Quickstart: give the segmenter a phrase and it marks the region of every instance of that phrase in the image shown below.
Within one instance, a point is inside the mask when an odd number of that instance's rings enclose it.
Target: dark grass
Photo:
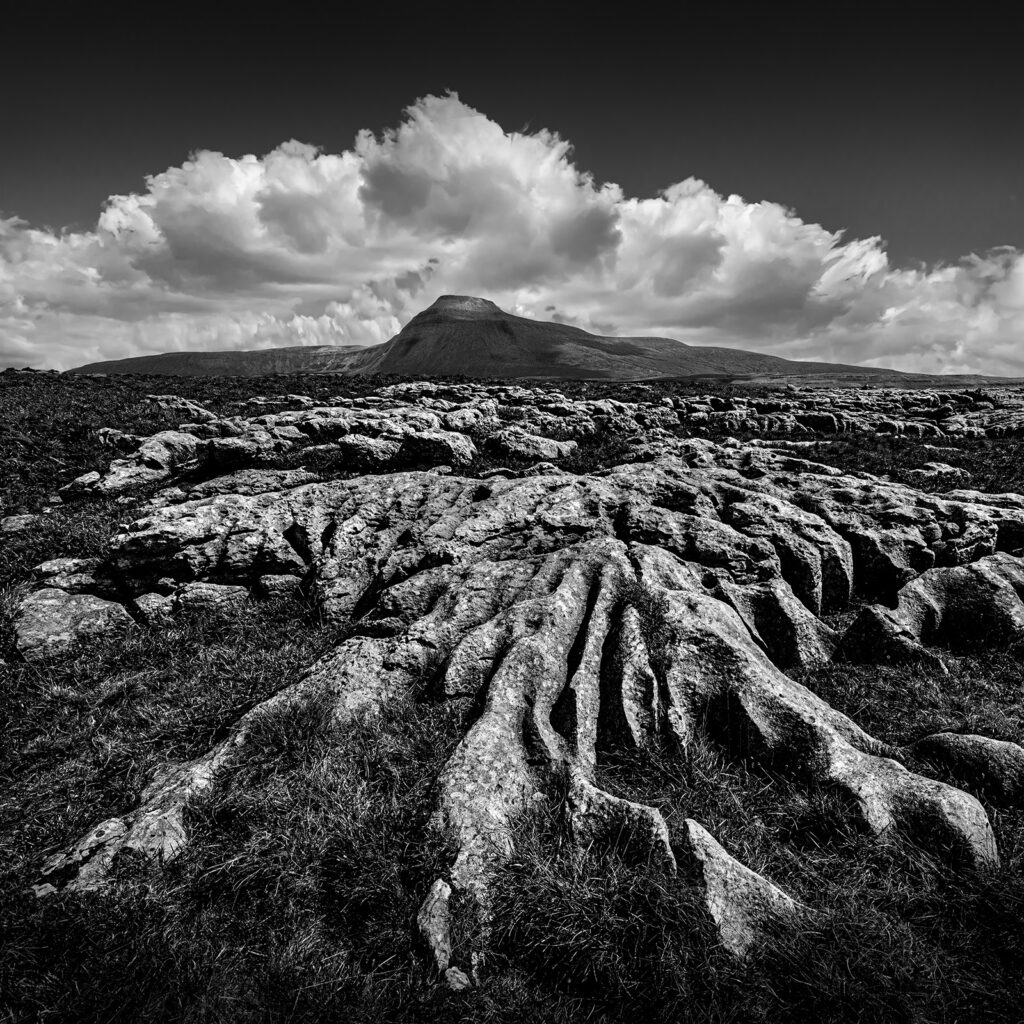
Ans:
[[[1024,438],[933,438],[927,441],[884,435],[857,435],[824,439],[794,452],[796,456],[851,472],[865,472],[910,484],[920,490],[935,492],[949,490],[949,484],[941,481],[919,481],[907,476],[908,472],[930,462],[940,462],[965,470],[971,478],[959,487],[991,493],[1022,492],[1024,488]]]
[[[728,760],[709,744],[700,744],[683,763],[670,751],[647,755],[625,754],[607,757],[600,780],[610,791],[660,807],[675,838],[687,817],[700,821],[739,860],[764,874],[813,910],[812,918],[763,944],[738,987],[728,984],[712,1001],[744,1020],[917,1021],[1016,1021],[1024,1002],[1024,817],[1019,809],[989,807],[1004,863],[997,872],[972,874],[956,871],[934,852],[895,836],[881,841],[858,830],[835,793],[777,777],[750,764]]]
[[[32,569],[43,562],[60,557],[101,558],[107,554],[112,537],[138,516],[133,505],[121,505],[107,498],[69,506],[57,506],[29,530],[0,538],[0,617],[3,617],[4,591],[33,579]],[[4,656],[4,635],[0,627],[0,657]]]
[[[248,606],[233,616],[182,615],[169,630],[138,626],[94,644],[82,645],[74,656],[56,663],[12,662],[0,668],[0,725],[5,739],[0,754],[0,825],[5,841],[3,864],[19,863],[72,840],[97,819],[130,808],[155,767],[171,761],[193,757],[207,750],[230,722],[298,676],[314,659],[335,646],[343,631],[318,624],[298,602],[278,601]]]
[[[16,713],[10,746],[20,756],[4,779],[9,801],[0,895],[9,916],[0,979],[10,1020],[148,1021],[437,1020],[1015,1021],[1024,996],[1024,822],[1019,811],[990,807],[1005,865],[991,875],[957,875],[929,852],[902,841],[880,842],[855,830],[835,797],[727,758],[710,744],[643,755],[606,751],[598,780],[612,791],[659,806],[675,836],[686,817],[695,817],[735,855],[810,906],[818,917],[762,946],[746,965],[736,965],[717,946],[686,877],[674,882],[609,850],[575,851],[565,843],[555,814],[522,830],[517,856],[499,882],[487,982],[469,993],[449,994],[434,985],[412,926],[419,901],[446,859],[429,827],[437,774],[462,730],[443,706],[414,702],[393,709],[384,721],[329,742],[317,705],[264,729],[226,787],[191,813],[192,848],[157,877],[122,866],[118,886],[110,895],[37,902],[25,894],[42,857],[111,812],[126,809],[154,764],[206,750],[220,727],[300,671],[304,661],[335,640],[302,620],[301,609],[283,604],[255,610],[251,619],[193,620],[171,636],[157,633],[131,647],[96,645],[47,681],[25,675],[4,703]],[[900,694],[922,690],[938,725],[951,723],[981,677],[997,675],[987,698],[1004,699],[1013,667],[1009,654],[1004,664],[962,660],[948,702],[913,671],[864,693],[850,685],[846,707],[892,741],[909,738],[915,710]],[[803,680],[842,706],[842,670],[830,667]],[[168,672],[157,693],[125,686],[125,662],[136,672]]]
[[[816,911],[815,920],[777,934],[741,966],[718,948],[687,877],[673,880],[622,858],[615,849],[576,851],[566,844],[553,816],[522,830],[516,857],[499,880],[484,985],[467,993],[450,994],[433,984],[412,929],[419,899],[445,860],[429,827],[436,775],[461,731],[438,705],[413,703],[396,709],[379,727],[358,728],[338,747],[313,728],[267,734],[219,795],[192,813],[193,847],[156,878],[123,866],[113,894],[35,902],[14,888],[7,894],[10,917],[0,982],[11,1020],[151,1021],[600,1020],[705,1021],[1014,1021],[1021,1002],[1021,849],[995,877],[963,878],[906,844],[880,844],[846,828],[843,815],[825,793],[805,794],[705,748],[683,764],[668,752],[642,758],[621,754],[604,766],[602,782],[628,795],[658,803],[675,830],[685,816],[697,816],[734,853],[765,871]]]
[[[718,981],[708,1003],[726,1019],[872,1021],[1016,1021],[1024,1003],[1024,808],[993,804],[971,778],[958,778],[908,757],[907,766],[971,791],[981,800],[993,824],[1003,864],[997,871],[978,873],[957,871],[940,851],[895,835],[880,840],[861,831],[838,793],[781,776],[742,758],[730,758],[710,740],[694,742],[683,758],[675,748],[649,752],[604,750],[597,781],[611,792],[660,808],[676,844],[687,817],[700,821],[738,860],[767,876],[813,910],[814,918],[764,944],[740,982],[726,969],[709,970]],[[1024,717],[1020,700],[1021,650],[1013,649],[948,659],[949,674],[938,678],[919,669],[828,664],[799,676],[800,681],[882,740],[901,746],[938,731],[972,732],[1020,743],[1024,737]],[[636,963],[628,976],[646,993],[655,988],[671,1003],[685,1004],[701,981],[687,973],[665,980],[660,961]],[[643,630],[664,633],[663,609],[638,597]],[[628,955],[609,939],[591,954],[603,960]],[[545,895],[535,891],[527,921],[544,920]],[[521,891],[568,884],[543,873]],[[659,1002],[649,1013],[659,1020],[667,1005]]]
[[[855,719],[867,731],[885,741],[900,746],[940,731],[977,733],[1019,743],[1024,736],[1024,711],[1021,682],[1024,671],[1024,651],[1019,646],[965,657],[943,656],[949,673],[944,676],[919,667],[869,666],[828,664],[796,677],[836,709]]]
[[[415,907],[440,867],[428,826],[435,777],[454,740],[436,706],[403,707],[380,728],[355,728],[339,746],[314,728],[259,737],[252,752],[215,798],[193,810],[189,824],[195,842],[157,877],[121,862],[113,891],[103,895],[59,896],[39,903],[12,884],[4,894],[10,917],[0,981],[10,1020],[141,1021],[210,1021],[448,1019],[429,1010],[442,994],[428,986],[424,962],[412,942]]]

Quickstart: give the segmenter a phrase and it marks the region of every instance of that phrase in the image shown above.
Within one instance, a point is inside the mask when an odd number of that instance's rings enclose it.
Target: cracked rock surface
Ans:
[[[693,432],[708,430],[829,438],[852,435],[877,435],[936,440],[1015,437],[1024,434],[1024,407],[1018,391],[1009,389],[921,390],[786,387],[765,396],[693,396],[632,401],[609,399],[570,399],[554,388],[417,382],[381,387],[375,395],[317,403],[301,394],[251,400],[240,414],[219,417],[195,401],[167,395],[148,396],[160,408],[188,418],[189,422],[142,439],[112,431],[108,442],[124,454],[103,474],[88,472],[62,489],[68,499],[86,494],[125,495],[200,470],[204,475],[262,464],[285,453],[326,445],[337,446],[354,471],[388,468],[402,456],[456,467],[471,464],[481,437],[492,451],[554,463],[569,456],[579,440],[607,430],[640,435],[648,441],[681,429]],[[968,484],[965,473],[940,461],[927,462],[916,471],[916,483]]]
[[[174,859],[189,842],[186,808],[224,783],[245,752],[254,725],[308,705],[322,706],[341,749],[351,726],[407,696],[449,704],[463,715],[463,737],[440,775],[432,825],[452,850],[443,874],[425,891],[417,923],[439,973],[469,985],[476,965],[453,961],[450,902],[458,893],[486,927],[495,872],[514,855],[517,831],[541,804],[559,807],[566,833],[581,845],[612,842],[698,887],[724,947],[742,957],[772,923],[808,912],[770,880],[738,862],[697,819],[674,842],[659,811],[600,788],[596,770],[609,747],[669,747],[683,760],[699,741],[770,766],[799,787],[825,787],[843,795],[852,819],[876,836],[924,836],[953,865],[981,871],[999,862],[992,830],[983,806],[970,792],[907,767],[940,762],[1008,801],[1024,791],[1024,749],[983,737],[937,734],[909,749],[887,746],[787,674],[840,657],[869,661],[928,658],[969,631],[975,643],[1006,644],[1024,635],[1024,497],[965,491],[931,494],[865,474],[855,476],[796,457],[791,449],[670,436],[657,423],[722,415],[788,418],[806,430],[878,429],[885,404],[854,392],[828,408],[702,407],[700,402],[629,408],[622,402],[527,401],[525,389],[465,386],[442,397],[428,385],[402,385],[363,401],[220,421],[182,407],[197,423],[144,440],[136,452],[77,488],[114,494],[159,481],[146,513],[113,538],[103,563],[42,566],[45,586],[24,598],[18,623],[25,656],[82,638],[105,623],[167,620],[183,607],[229,607],[299,587],[329,620],[361,627],[292,684],[230,723],[207,753],[157,772],[132,810],[118,810],[43,865],[38,892],[102,889],[117,857],[129,852],[157,865]],[[558,468],[579,439],[617,419],[643,432],[632,461],[587,475]],[[918,396],[899,405],[905,419],[948,431],[961,422],[1008,430],[987,398],[965,394]],[[354,461],[348,479],[317,480],[301,469],[221,468],[307,443],[334,444]],[[484,477],[461,474],[476,459],[478,443],[550,463],[544,468]],[[502,407],[524,410],[515,428],[498,427]],[[435,468],[402,469],[403,452]],[[203,464],[208,478],[187,481],[185,470]]]

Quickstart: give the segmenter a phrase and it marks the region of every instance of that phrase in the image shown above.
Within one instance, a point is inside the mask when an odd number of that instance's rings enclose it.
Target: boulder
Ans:
[[[107,473],[93,483],[89,489],[108,496],[121,495],[168,479],[185,464],[197,458],[201,447],[201,441],[189,433],[168,430],[159,432],[146,439],[132,456],[124,460],[114,460]],[[77,486],[84,482],[83,477],[74,482]]]
[[[11,536],[22,535],[30,532],[43,523],[43,516],[31,514],[19,514],[0,518],[0,534]]]
[[[902,475],[905,480],[915,486],[941,485],[951,488],[964,486],[970,482],[971,474],[961,468],[940,462],[929,462],[920,467],[905,471]]]
[[[45,582],[45,586],[58,588],[71,593],[85,593],[95,591],[97,587],[96,571],[102,562],[97,558],[58,558],[42,563],[33,569],[34,574]]]
[[[178,589],[173,598],[175,610],[232,611],[238,608],[248,600],[248,591],[245,587],[204,582],[188,583]]]
[[[1024,748],[1013,742],[1001,741],[985,736],[944,732],[925,737],[910,746],[908,750],[916,757],[935,762],[949,769],[957,778],[965,780],[997,802],[1015,804],[1024,799]]]
[[[445,464],[457,467],[469,465],[477,456],[477,450],[472,440],[464,435],[450,431],[436,430],[423,430],[406,434],[402,440],[401,447],[402,456],[412,461],[425,462],[435,465]]]
[[[203,462],[212,467],[225,468],[248,466],[267,459],[275,453],[291,447],[290,443],[274,436],[265,430],[251,430],[239,436],[210,439],[202,453]]]
[[[578,447],[575,441],[558,441],[536,435],[516,427],[509,427],[498,431],[487,438],[487,446],[500,454],[526,459],[551,462],[568,456]]]
[[[302,580],[292,575],[263,575],[257,580],[256,587],[257,592],[260,596],[268,599],[294,597],[300,594],[302,586]]]
[[[810,912],[779,888],[735,859],[696,820],[686,819],[684,832],[687,855],[704,891],[704,902],[713,920],[722,945],[735,956],[743,958],[762,940],[772,935],[781,924],[794,922]]]
[[[124,452],[135,450],[144,438],[137,435],[129,434],[113,428],[105,427],[97,431],[98,439],[102,445],[116,448]]]
[[[1024,637],[1024,563],[1012,554],[998,553],[964,566],[929,570],[903,587],[898,593],[895,608],[871,606],[863,610],[844,636],[842,646],[844,657],[855,661],[934,664],[935,655],[925,646],[943,646],[957,652],[1005,647]]]
[[[134,607],[141,621],[148,625],[155,626],[169,625],[174,611],[174,602],[173,597],[154,592],[139,595],[134,600]]]
[[[91,493],[95,490],[101,478],[101,474],[97,471],[90,471],[81,475],[59,489],[61,496],[67,498],[81,497]]]
[[[216,419],[216,415],[196,401],[177,395],[146,395],[147,400],[154,403],[162,410],[180,414],[186,419],[196,422],[203,422]]]
[[[392,438],[378,437],[374,438],[354,433],[338,439],[334,444],[342,457],[342,464],[348,468],[359,470],[376,470],[387,466],[395,460],[403,443]]]
[[[88,594],[73,594],[55,587],[45,587],[30,593],[21,603],[14,622],[17,649],[27,660],[42,660],[66,653],[79,642],[132,626],[134,621],[120,604]]]

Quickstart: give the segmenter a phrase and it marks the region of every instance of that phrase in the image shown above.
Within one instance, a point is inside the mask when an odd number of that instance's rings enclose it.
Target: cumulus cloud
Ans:
[[[521,315],[572,323],[600,333],[670,336],[689,343],[749,347],[794,358],[833,360],[932,372],[1024,373],[1024,255],[1010,248],[966,257],[957,265],[909,270],[891,267],[880,238],[848,239],[777,204],[721,195],[696,178],[678,182],[653,198],[628,197],[615,184],[601,184],[575,165],[570,144],[551,131],[511,133],[452,94],[422,98],[409,108],[397,129],[360,133],[349,151],[334,155],[293,140],[266,155],[233,157],[207,150],[146,180],[144,192],[109,197],[92,231],[53,233],[11,216],[0,218],[0,364],[67,367],[95,360],[171,350],[380,343],[442,293],[480,294]]]

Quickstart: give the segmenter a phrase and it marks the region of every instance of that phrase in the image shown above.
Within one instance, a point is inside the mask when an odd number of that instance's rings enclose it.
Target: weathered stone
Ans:
[[[780,923],[792,923],[808,911],[780,889],[736,860],[696,821],[688,818],[685,823],[686,852],[700,879],[704,892],[703,899],[716,927],[719,938],[725,948],[738,957],[745,957],[757,943],[771,935]]]
[[[451,919],[449,903],[452,892],[451,887],[441,878],[434,882],[417,915],[417,924],[422,938],[431,952],[437,969],[442,972],[446,971],[449,967],[452,951],[451,928]]]
[[[488,439],[488,445],[498,453],[519,458],[549,461],[561,459],[569,455],[578,447],[576,441],[557,441],[535,435],[514,426],[493,433]]]
[[[357,470],[373,470],[388,466],[396,458],[403,443],[397,440],[381,437],[372,438],[359,434],[350,434],[335,441],[338,451],[343,457],[346,464]]]
[[[172,597],[153,592],[140,595],[134,599],[134,607],[139,617],[145,624],[154,626],[165,625],[169,623],[173,615],[175,605]]]
[[[71,593],[85,593],[95,591],[103,585],[96,580],[96,572],[102,561],[98,558],[58,558],[40,564],[33,569],[34,574],[48,587],[55,587]]]
[[[918,486],[930,484],[940,484],[950,487],[955,487],[970,483],[971,475],[963,469],[940,462],[929,462],[920,467],[906,471],[902,474],[908,482]]]
[[[921,739],[908,748],[915,756],[936,762],[952,770],[957,777],[966,779],[997,802],[1018,803],[1024,798],[1024,748],[1015,743],[972,734],[939,733]]]
[[[449,464],[453,466],[466,466],[477,456],[477,450],[472,440],[460,434],[449,431],[435,430],[424,430],[405,434],[401,447],[403,456],[413,460],[422,460],[437,464]]]
[[[175,610],[191,610],[224,611],[237,609],[248,600],[248,592],[245,587],[204,582],[188,583],[178,589],[174,597]]]
[[[252,495],[287,490],[319,479],[315,473],[302,469],[275,470],[271,469],[244,469],[231,474],[188,485],[187,490],[181,491],[179,500],[186,498],[190,500],[225,494]],[[161,496],[166,492],[160,491]]]
[[[43,578],[90,573],[100,565],[101,560],[97,558],[82,558],[63,557],[45,561],[34,567],[33,572],[38,576]]]
[[[142,793],[140,808],[123,818],[111,818],[101,822],[66,852],[56,854],[47,859],[42,868],[42,876],[62,880],[71,876],[69,887],[79,891],[91,891],[103,886],[117,856],[127,851],[158,864],[167,864],[178,855],[186,843],[184,811],[187,804],[209,792],[224,756],[223,748],[215,748],[215,752],[194,761],[168,765],[159,771]],[[50,891],[37,889],[37,895],[49,895]]]
[[[844,634],[838,646],[837,659],[855,663],[866,664],[884,663],[890,665],[919,666],[941,676],[949,673],[940,655],[924,647],[912,633],[908,630],[882,606],[875,605],[863,608],[854,622]]]
[[[654,808],[613,796],[591,783],[581,771],[574,771],[568,796],[570,819],[575,839],[582,845],[589,845],[595,842],[618,847],[621,852],[643,863],[652,863],[671,874],[676,874],[676,859],[672,849],[668,828],[660,812]]]
[[[286,450],[290,446],[287,442],[273,436],[268,431],[252,430],[241,436],[211,439],[200,454],[205,465],[220,469],[246,466],[262,462],[276,453]]]
[[[792,502],[766,493],[757,494],[742,490],[725,493],[734,499],[723,508],[724,516],[730,524],[747,536],[765,537],[775,548],[785,578],[798,598],[816,615],[843,610],[852,596],[854,576],[853,555],[850,544],[818,515],[800,508]]]
[[[203,422],[216,419],[216,415],[199,403],[185,397],[176,395],[146,395],[147,399],[155,404],[162,410],[181,414],[182,416],[195,422]]]
[[[117,448],[122,451],[130,451],[138,447],[143,438],[137,435],[129,434],[113,428],[105,427],[97,431],[98,438],[103,445]]]
[[[465,407],[458,407],[444,413],[441,419],[442,425],[445,430],[464,433],[470,431],[479,431],[488,427],[493,428],[497,426],[497,403],[491,400],[476,405]]]
[[[831,660],[839,641],[838,636],[798,601],[787,583],[781,579],[754,585],[738,586],[727,580],[720,584],[720,597],[736,609],[754,639],[758,640],[774,663],[782,669],[815,667]]]
[[[445,981],[449,990],[456,992],[463,991],[473,986],[472,982],[468,975],[458,967],[450,967],[445,972]]]
[[[28,533],[37,528],[44,521],[42,516],[31,514],[20,514],[6,517],[0,520],[0,533],[13,536]]]
[[[196,458],[200,448],[200,441],[190,434],[179,431],[162,431],[146,439],[130,459],[113,461],[108,472],[93,484],[91,489],[108,496],[116,496],[168,479],[185,464]],[[84,480],[80,477],[76,484]]]
[[[865,608],[842,639],[843,656],[855,661],[902,663],[931,662],[935,657],[925,646],[940,645],[958,652],[1004,646],[1024,636],[1024,562],[1012,555],[1000,553],[984,557],[969,565],[929,570],[899,590],[894,609],[876,606]]]
[[[68,484],[61,488],[59,492],[63,497],[79,497],[92,492],[101,479],[101,474],[97,471],[91,471],[77,477]]]
[[[16,645],[21,654],[28,660],[46,659],[67,652],[78,642],[133,625],[133,621],[121,605],[89,594],[72,594],[54,587],[46,587],[28,594],[21,603],[15,618]]]
[[[259,595],[265,598],[272,598],[295,597],[301,592],[302,580],[292,575],[263,575],[257,581],[256,589]]]

